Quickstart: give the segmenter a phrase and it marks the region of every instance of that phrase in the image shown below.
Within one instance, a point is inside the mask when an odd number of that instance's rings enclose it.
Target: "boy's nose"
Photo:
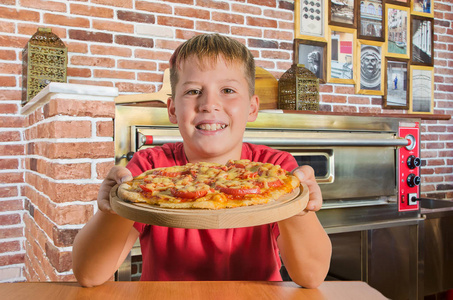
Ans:
[[[220,100],[217,95],[210,93],[204,93],[199,99],[199,105],[198,107],[199,111],[204,112],[210,112],[219,110],[221,106],[220,104]]]

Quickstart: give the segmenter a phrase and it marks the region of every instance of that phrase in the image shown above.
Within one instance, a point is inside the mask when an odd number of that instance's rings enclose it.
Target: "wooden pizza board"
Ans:
[[[142,203],[130,203],[119,198],[117,194],[118,185],[112,188],[110,195],[110,202],[113,210],[119,215],[125,218],[142,223],[161,226],[170,227],[200,229],[222,229],[254,226],[266,224],[282,220],[291,217],[305,209],[309,198],[308,188],[304,183],[299,188],[295,189],[292,193],[285,195],[276,200],[266,204],[243,207],[222,209],[218,210],[194,209],[170,209]]]

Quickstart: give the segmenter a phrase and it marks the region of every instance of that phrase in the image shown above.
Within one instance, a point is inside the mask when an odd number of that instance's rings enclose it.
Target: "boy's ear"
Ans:
[[[259,98],[257,95],[253,95],[250,101],[250,109],[248,119],[248,120],[246,121],[251,122],[255,121],[258,115],[259,107]]]
[[[169,97],[167,100],[167,110],[170,122],[174,124],[177,124],[177,118],[175,112],[175,108],[174,101],[172,97]]]

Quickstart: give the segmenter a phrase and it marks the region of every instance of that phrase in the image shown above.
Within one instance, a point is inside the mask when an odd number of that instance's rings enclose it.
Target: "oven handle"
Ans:
[[[254,144],[260,144],[270,146],[324,146],[328,147],[335,146],[362,146],[367,147],[371,146],[376,147],[400,147],[409,145],[411,142],[404,138],[388,139],[341,139],[319,138],[280,138],[246,137],[242,141]],[[182,138],[179,136],[156,136],[144,135],[139,132],[138,135],[138,149],[143,146],[160,145],[167,143],[182,142]]]

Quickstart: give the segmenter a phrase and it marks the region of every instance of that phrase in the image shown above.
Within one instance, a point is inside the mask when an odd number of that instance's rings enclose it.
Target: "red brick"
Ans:
[[[287,50],[291,50],[292,49],[293,33],[280,30],[265,30],[264,33],[263,37],[269,39],[274,39],[284,41],[282,40],[291,41],[291,48]]]
[[[90,26],[90,22],[88,18],[78,17],[70,17],[63,15],[59,15],[55,14],[45,13],[43,19],[44,17],[44,22],[47,24],[52,24],[64,26],[75,27],[89,28]]]
[[[341,105],[339,106],[334,106],[333,109],[334,112],[338,112],[345,113],[347,115],[349,113],[355,113],[357,112],[357,108],[354,106],[347,106]]]
[[[250,26],[265,27],[274,28],[278,28],[278,25],[276,20],[262,18],[256,17],[247,16],[246,19],[246,24]]]
[[[114,102],[90,101],[81,100],[65,99],[52,99],[44,108],[45,116],[48,118],[57,115],[79,116],[100,117],[108,117],[113,118],[115,113],[115,106]]]
[[[133,0],[117,0],[113,1],[109,0],[92,0],[91,3],[101,4],[102,5],[119,7],[126,8],[132,8],[133,6]]]
[[[174,15],[179,16],[189,17],[193,19],[200,19],[209,20],[211,16],[210,17],[210,12],[207,10],[201,9],[198,7],[194,8],[186,7],[175,7],[175,11]],[[214,12],[213,15],[214,16]],[[214,21],[214,17],[213,18]]]
[[[4,186],[0,187],[0,198],[3,198],[16,197],[19,195],[18,188],[17,186]]]
[[[339,94],[354,94],[355,92],[354,87],[352,86],[335,86],[334,91],[334,93]]]
[[[232,26],[231,29],[231,33],[234,35],[245,36],[256,37],[258,38],[263,36],[262,31],[262,29],[258,28],[243,27],[237,26]]]
[[[22,7],[33,8],[38,9],[47,10],[55,12],[66,12],[67,8],[65,3],[52,1],[34,0],[21,0],[20,5]]]
[[[157,65],[155,62],[149,61],[144,61],[124,60],[118,60],[118,68],[121,69],[143,70],[151,71],[157,69]]]
[[[135,73],[133,72],[122,71],[108,70],[100,70],[96,69],[95,71],[94,69],[94,77],[100,78],[104,78],[123,79],[127,79],[131,80],[135,79]]]
[[[70,4],[70,10],[71,14],[82,15],[88,16],[91,17],[106,18],[113,19],[114,14],[114,10],[110,8],[93,6],[89,5],[79,4]]]
[[[0,63],[0,73],[7,74],[9,74],[20,75],[22,71],[22,65],[17,63]],[[0,36],[0,46],[8,47],[21,48],[22,48],[22,46],[26,44],[26,41],[20,41],[14,37],[12,37]]]
[[[215,21],[228,23],[233,24],[243,24],[245,23],[245,19],[243,15],[237,14],[233,14],[230,12],[224,12],[226,13],[218,12],[213,12],[212,15],[212,20]]]
[[[58,225],[81,224],[87,223],[89,219],[93,216],[93,205],[84,205],[76,204],[74,205],[66,205],[57,207],[53,207],[48,216],[54,222]]]
[[[57,180],[70,179],[91,179],[91,163],[80,163],[68,164],[46,163],[43,161],[46,168],[45,173],[48,176]]]
[[[197,0],[196,5],[197,3],[197,6],[205,7],[217,10],[229,10],[229,4],[225,2],[221,1],[205,0]],[[192,1],[191,1],[187,4],[192,4]]]
[[[78,68],[68,67],[67,70],[67,76],[76,77],[83,77],[88,78],[92,76],[91,70],[87,68]]]
[[[0,100],[21,100],[22,98],[22,94],[21,90],[3,90],[1,94],[0,92]],[[1,120],[0,118],[0,122],[1,124]],[[18,127],[20,127],[19,125]],[[1,53],[1,50],[0,52]],[[1,57],[1,54],[0,55]]]
[[[369,97],[353,96],[348,96],[348,103],[350,104],[365,105],[369,105],[370,103],[370,101]]]
[[[16,78],[12,76],[0,76],[0,86],[7,87],[15,87],[16,85]],[[0,110],[1,112],[5,113],[5,111],[4,110]]]
[[[232,3],[231,6],[231,10],[234,12],[238,12],[244,14],[260,15],[262,14],[262,10],[260,6],[256,6],[240,4]]]
[[[19,251],[21,250],[20,243],[19,241],[15,241],[3,242],[0,241],[0,253],[15,252]]]
[[[10,172],[6,173],[0,173],[0,182],[5,183],[22,183],[24,182],[23,177],[23,173],[21,172],[17,172],[11,173],[13,172]]]
[[[293,12],[279,10],[273,9],[265,9],[263,13],[264,16],[267,17],[275,19],[282,20],[293,21]]]
[[[123,45],[140,47],[153,48],[154,46],[154,40],[150,38],[143,38],[135,36],[123,35],[116,35],[115,38],[115,43]]]
[[[19,131],[0,131],[0,142],[5,142],[20,141],[21,139],[21,135]]]
[[[194,21],[187,19],[175,17],[163,16],[158,16],[157,20],[157,24],[159,25],[172,27],[193,28],[194,28]]]
[[[127,33],[134,33],[134,25],[132,24],[127,24],[123,22],[119,22],[107,20],[99,20],[94,19],[92,22],[93,29],[102,30],[106,30],[112,32],[112,31],[116,32]]]
[[[63,247],[72,246],[75,237],[79,231],[79,229],[66,229],[58,228],[57,226],[53,226],[53,231],[52,238],[55,245],[55,246],[59,247]]]
[[[156,82],[162,82],[162,74],[151,73],[147,73],[143,72],[137,74],[137,78],[139,81]],[[154,90],[152,86],[149,87]]]
[[[0,143],[0,152],[2,155],[3,156],[13,156],[24,155],[25,153],[24,145],[19,145],[13,144],[7,145],[9,144],[1,145]]]
[[[69,37],[70,39],[87,41],[96,42],[107,43],[111,44],[113,42],[113,38],[112,34],[100,32],[92,32],[80,30],[73,29],[69,29]]]
[[[113,68],[115,65],[115,60],[111,58],[102,57],[84,56],[72,56],[70,62],[74,65],[80,65],[98,67],[102,67]]]
[[[155,18],[154,14],[141,13],[129,11],[121,10],[119,10],[116,12],[118,20],[127,21],[137,23],[143,23],[154,24],[155,22]]]
[[[94,81],[86,79],[87,80],[75,79],[71,79],[67,82],[69,83],[87,85],[100,86],[109,87],[113,87],[114,85],[112,81]]]
[[[24,263],[24,259],[25,255],[24,253],[18,253],[20,254],[4,255],[0,256],[0,266],[4,266],[18,264]]]
[[[59,203],[78,201],[84,201],[84,202],[97,200],[97,195],[99,190],[100,184],[81,184],[59,183],[48,183],[50,190],[48,190],[49,196],[54,202]],[[78,193],[74,193],[75,190]]]
[[[147,11],[158,14],[171,14],[172,12],[172,8],[170,5],[162,3],[151,2],[143,1],[135,1],[135,6],[136,10],[140,10]],[[191,0],[189,4],[194,4]],[[178,2],[176,3],[180,3],[182,2]]]
[[[96,136],[105,137],[113,137],[113,121],[100,121],[96,123]]]
[[[263,58],[278,59],[287,60],[291,59],[291,54],[290,54],[287,52],[271,50],[263,50],[261,51],[262,57]]]
[[[97,55],[111,55],[125,57],[131,57],[132,55],[132,50],[128,48],[112,46],[96,45],[91,45],[90,48],[92,54]],[[140,49],[135,50],[138,51],[142,49]]]
[[[40,19],[40,13],[35,11],[28,10],[22,9],[16,9],[12,8],[0,7],[0,19],[10,19],[20,21],[27,21],[32,22],[39,23]]]
[[[48,258],[52,266],[59,272],[65,272],[70,270],[72,266],[72,257],[71,252],[66,251],[64,252],[60,252],[58,248],[53,245],[49,242],[47,242],[45,248],[46,257]]]
[[[97,163],[96,166],[97,179],[104,179],[106,178],[108,173],[110,170],[114,165],[114,161],[109,161],[111,162],[105,162]]]
[[[2,49],[2,51],[0,51],[0,59],[3,60],[16,60],[16,54],[14,50],[8,50]]]
[[[2,224],[2,226],[13,225],[19,224],[21,223],[21,219],[20,214],[15,213],[13,214],[4,214],[0,215],[0,224]]]
[[[109,158],[114,157],[114,147],[113,142],[81,142],[77,143],[73,142],[63,143],[55,143],[39,142],[34,144],[35,149],[34,150],[35,154],[41,155],[51,159],[64,159],[87,158]]]
[[[9,169],[18,169],[19,167],[19,163],[18,159],[0,159],[0,169],[4,170]]]
[[[0,228],[0,239],[4,239],[19,238],[23,237],[23,227],[13,227],[11,228]]]
[[[1,205],[0,206],[0,212],[15,211],[23,210],[24,209],[23,202],[22,200],[2,200],[1,202],[0,200]]]
[[[65,42],[66,45],[68,50],[68,53],[80,53],[84,54],[88,53],[88,45],[84,43],[71,41],[69,42]]]

